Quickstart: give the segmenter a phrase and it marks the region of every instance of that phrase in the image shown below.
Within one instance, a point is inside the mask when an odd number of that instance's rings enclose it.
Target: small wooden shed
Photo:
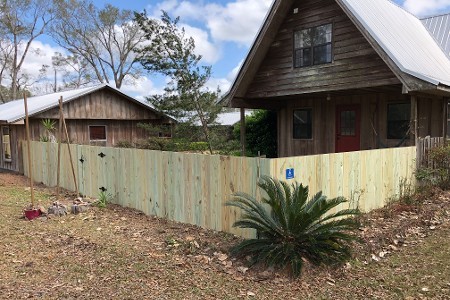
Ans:
[[[275,0],[264,23],[229,92],[222,100],[226,105],[244,110],[257,108],[275,110],[278,117],[278,156],[308,155],[414,145],[416,138],[428,136],[437,137],[446,136],[450,126],[450,116],[448,109],[450,94],[450,62],[448,48],[450,28],[438,24],[441,29],[438,34],[434,28],[435,21],[420,20],[390,0]],[[445,38],[445,44],[437,43],[438,35]]]
[[[172,126],[176,121],[172,118],[156,110],[144,102],[139,101],[108,85],[102,84],[100,85],[28,98],[30,126],[30,136],[32,140],[39,140],[47,134],[41,120],[48,119],[54,121],[57,129],[59,117],[59,98],[63,97],[63,110],[71,143],[107,146],[113,146],[120,142],[126,141],[131,142],[148,137],[148,133],[136,125],[142,123]],[[1,130],[0,141],[2,145],[0,152],[0,168],[16,171],[23,172],[22,154],[20,141],[25,139],[25,117],[23,100],[16,100],[0,105],[0,126]]]

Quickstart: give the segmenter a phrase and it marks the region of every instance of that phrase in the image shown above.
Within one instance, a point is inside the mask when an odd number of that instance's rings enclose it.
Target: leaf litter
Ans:
[[[105,209],[94,208],[80,214],[24,221],[21,217],[22,210],[28,201],[29,190],[25,188],[27,183],[25,177],[0,172],[0,237],[0,299],[42,298],[47,299],[269,299],[353,299],[357,298],[392,299],[450,299],[450,250],[450,192],[438,192],[421,207],[389,213],[380,210],[364,215],[360,235],[362,243],[355,244],[355,256],[353,260],[337,268],[313,268],[307,265],[301,278],[292,281],[286,272],[260,266],[250,266],[246,260],[229,257],[228,249],[240,240],[235,236],[144,215],[140,212],[112,205]],[[36,188],[39,204],[47,207],[56,200],[52,190],[41,185]]]

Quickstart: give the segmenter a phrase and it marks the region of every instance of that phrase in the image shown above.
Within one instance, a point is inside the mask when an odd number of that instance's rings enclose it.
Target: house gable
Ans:
[[[128,98],[108,88],[104,88],[74,99],[63,104],[64,115],[66,119],[94,119],[127,120],[147,120],[160,119],[164,117],[148,108],[129,100]],[[34,118],[42,118],[59,119],[59,108],[56,107],[32,116]]]
[[[288,11],[265,56],[245,94],[245,98],[250,99],[255,98],[285,96],[301,94],[390,85],[398,85],[402,83],[377,53],[346,14],[334,0],[295,0]],[[293,68],[294,31],[318,26],[331,23],[333,27],[332,38],[332,63],[297,68]]]

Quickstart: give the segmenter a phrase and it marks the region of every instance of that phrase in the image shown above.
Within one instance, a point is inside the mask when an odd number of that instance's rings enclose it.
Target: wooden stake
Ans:
[[[69,156],[72,172],[74,182],[75,186],[76,193],[77,197],[79,194],[77,182],[75,172],[72,156],[70,146],[70,141],[67,128],[65,121],[65,119],[63,114],[62,105],[60,108],[61,111],[60,116],[62,120],[63,127],[65,132],[66,139],[68,150]],[[62,102],[62,98],[61,96],[61,100]]]
[[[29,119],[28,114],[27,97],[25,93],[24,94],[24,102],[26,121],[26,129],[27,143],[28,161],[29,175],[30,179],[31,199],[32,209],[34,209],[34,196],[33,181],[32,162],[31,153],[30,140]]]
[[[244,157],[246,154],[246,137],[245,118],[245,108],[240,108],[240,133],[241,151],[241,155]]]
[[[56,196],[57,200],[59,200],[60,190],[60,175],[61,155],[61,142],[63,137],[62,134],[62,127],[63,129],[62,119],[63,115],[62,114],[62,97],[60,97],[59,102],[59,109],[60,113],[59,122],[59,129],[58,138],[59,136],[58,145],[58,153],[57,172],[57,185]]]

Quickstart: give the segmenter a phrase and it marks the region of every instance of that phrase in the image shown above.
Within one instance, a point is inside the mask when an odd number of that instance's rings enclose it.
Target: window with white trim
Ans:
[[[1,127],[2,139],[2,147],[3,157],[4,161],[11,161],[12,157],[11,152],[11,145],[10,134],[10,130],[9,126],[3,126]]]

